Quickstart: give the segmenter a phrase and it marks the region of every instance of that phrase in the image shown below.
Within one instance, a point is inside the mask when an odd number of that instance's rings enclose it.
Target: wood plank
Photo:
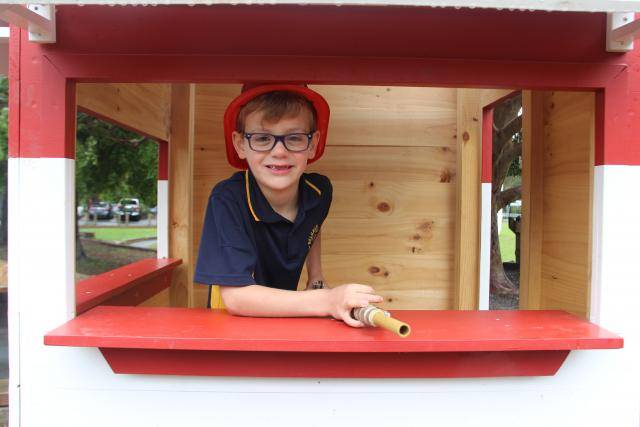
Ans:
[[[382,86],[351,86],[313,85],[309,86],[324,96],[331,108],[331,118],[328,136],[328,145],[369,146],[439,146],[454,147],[456,139],[456,90],[447,88],[394,87]]]
[[[406,256],[398,256],[362,254],[354,254],[350,255],[326,253],[323,256],[323,269],[326,281],[331,288],[348,283],[360,283],[372,286],[386,300],[378,306],[387,309],[448,309],[451,305],[451,285],[453,278],[452,257],[432,254],[418,255],[408,260]],[[306,285],[306,270],[303,270],[298,288],[301,291]]]
[[[486,89],[481,91],[481,98],[480,103],[482,108],[498,102],[509,96],[519,90],[511,89]]]
[[[545,132],[543,192],[544,190],[541,283],[542,281],[541,308],[561,308],[585,318],[589,315],[591,268],[592,175],[594,162],[595,100],[594,94],[581,92],[546,92],[544,98]]]
[[[77,104],[79,108],[87,110],[99,116],[107,118],[134,130],[165,141],[169,140],[170,92],[170,85],[166,84],[114,83],[78,83],[77,88]]]
[[[322,159],[307,169],[330,176],[334,187],[334,201],[324,232],[323,264],[325,271],[338,281],[369,280],[372,276],[367,271],[372,259],[393,259],[394,282],[385,283],[391,296],[396,294],[393,307],[417,308],[424,305],[433,308],[449,308],[451,291],[442,286],[448,279],[450,287],[453,264],[453,228],[452,213],[455,208],[456,148],[450,141],[455,133],[455,89],[403,88],[361,87],[322,86],[317,89],[328,97],[332,110],[332,125],[337,119],[336,127],[331,129],[329,146]],[[194,260],[197,252],[206,203],[212,187],[219,181],[228,177],[234,172],[227,163],[222,136],[221,117],[228,102],[240,92],[238,85],[197,85],[194,175]],[[356,138],[355,134],[367,117],[373,130],[366,145]],[[394,127],[380,122],[385,115],[392,122],[403,114],[411,119],[411,126]],[[195,288],[198,307],[206,304],[206,287]],[[356,109],[348,119],[340,119],[357,99],[360,104],[351,107]],[[344,263],[345,255],[350,259],[358,259],[358,267]],[[430,284],[424,277],[437,277]]]
[[[193,274],[194,268],[193,247],[193,215],[192,210],[193,178],[193,161],[195,106],[195,84],[173,84],[171,90],[171,135],[169,148],[169,256],[183,259],[183,266],[175,270],[172,285],[170,289],[170,297],[171,305],[175,307],[193,307]]]
[[[457,180],[457,190],[456,194],[457,206],[454,214],[456,222],[455,235],[455,272],[453,289],[453,308],[461,310],[476,310],[478,305],[478,294],[480,251],[480,202],[482,141],[481,140],[481,125],[482,121],[481,100],[482,91],[477,89],[458,89]]]
[[[521,247],[519,309],[540,309],[541,305],[542,281],[542,269],[543,209],[544,145],[544,120],[543,109],[544,93],[539,91],[523,91],[523,123],[522,176]]]

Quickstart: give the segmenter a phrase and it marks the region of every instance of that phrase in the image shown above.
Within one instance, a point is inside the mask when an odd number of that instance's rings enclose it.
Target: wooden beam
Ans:
[[[55,43],[56,39],[55,14],[55,5],[34,4],[30,4],[26,6],[19,4],[14,4],[10,5],[0,5],[0,19],[6,22],[17,26],[29,32],[29,41],[43,43]]]
[[[521,253],[520,276],[520,290],[519,309],[540,309],[542,284],[541,280],[543,227],[543,193],[544,151],[543,92],[535,91],[523,91],[523,122],[522,175],[522,200],[520,249]]]
[[[457,104],[457,168],[456,191],[457,207],[455,213],[456,223],[455,242],[456,246],[453,300],[453,309],[466,310],[477,310],[480,252],[480,204],[481,168],[481,108],[481,90],[475,89],[458,89]]]
[[[169,257],[183,259],[183,264],[175,270],[170,291],[170,302],[173,307],[193,307],[193,226],[192,215],[194,129],[195,107],[195,84],[172,84],[171,89],[171,130],[169,148]]]
[[[78,83],[77,88],[77,102],[79,108],[91,114],[115,123],[121,126],[142,134],[165,141],[169,140],[170,88],[169,84],[133,84],[111,83]]]

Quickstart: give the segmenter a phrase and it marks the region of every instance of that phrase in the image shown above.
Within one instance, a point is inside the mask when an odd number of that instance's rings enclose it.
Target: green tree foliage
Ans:
[[[76,158],[76,188],[78,204],[86,204],[92,200],[116,201],[125,197],[138,197],[148,208],[157,204],[157,175],[158,149],[155,141],[80,112],[77,123]]]

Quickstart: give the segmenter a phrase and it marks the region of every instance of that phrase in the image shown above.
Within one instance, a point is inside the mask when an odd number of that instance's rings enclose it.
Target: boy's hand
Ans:
[[[329,311],[331,316],[336,319],[341,320],[350,326],[355,327],[361,327],[366,326],[361,322],[350,317],[352,308],[364,307],[371,303],[378,303],[384,301],[381,296],[374,294],[374,289],[370,286],[359,284],[346,284],[334,288],[328,289]]]

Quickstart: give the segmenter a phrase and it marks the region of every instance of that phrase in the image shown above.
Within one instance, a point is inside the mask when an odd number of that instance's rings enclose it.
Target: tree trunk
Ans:
[[[0,219],[1,223],[0,232],[0,245],[5,247],[8,243],[8,191],[6,188],[2,191],[1,200],[1,212]]]
[[[521,144],[514,140],[514,135],[521,130],[522,118],[517,115],[521,107],[521,97],[513,97],[494,109],[494,117],[492,141],[492,189],[491,212],[491,243],[490,266],[490,287],[492,292],[500,294],[517,294],[517,288],[506,275],[502,260],[497,221],[497,212],[520,195],[520,188],[513,188],[501,191],[510,166],[521,154]]]
[[[76,211],[75,213],[74,211],[75,219],[75,231],[76,253],[76,260],[80,260],[87,259],[87,257],[80,239],[79,228],[79,218]],[[76,195],[76,201],[77,199],[77,193]]]

